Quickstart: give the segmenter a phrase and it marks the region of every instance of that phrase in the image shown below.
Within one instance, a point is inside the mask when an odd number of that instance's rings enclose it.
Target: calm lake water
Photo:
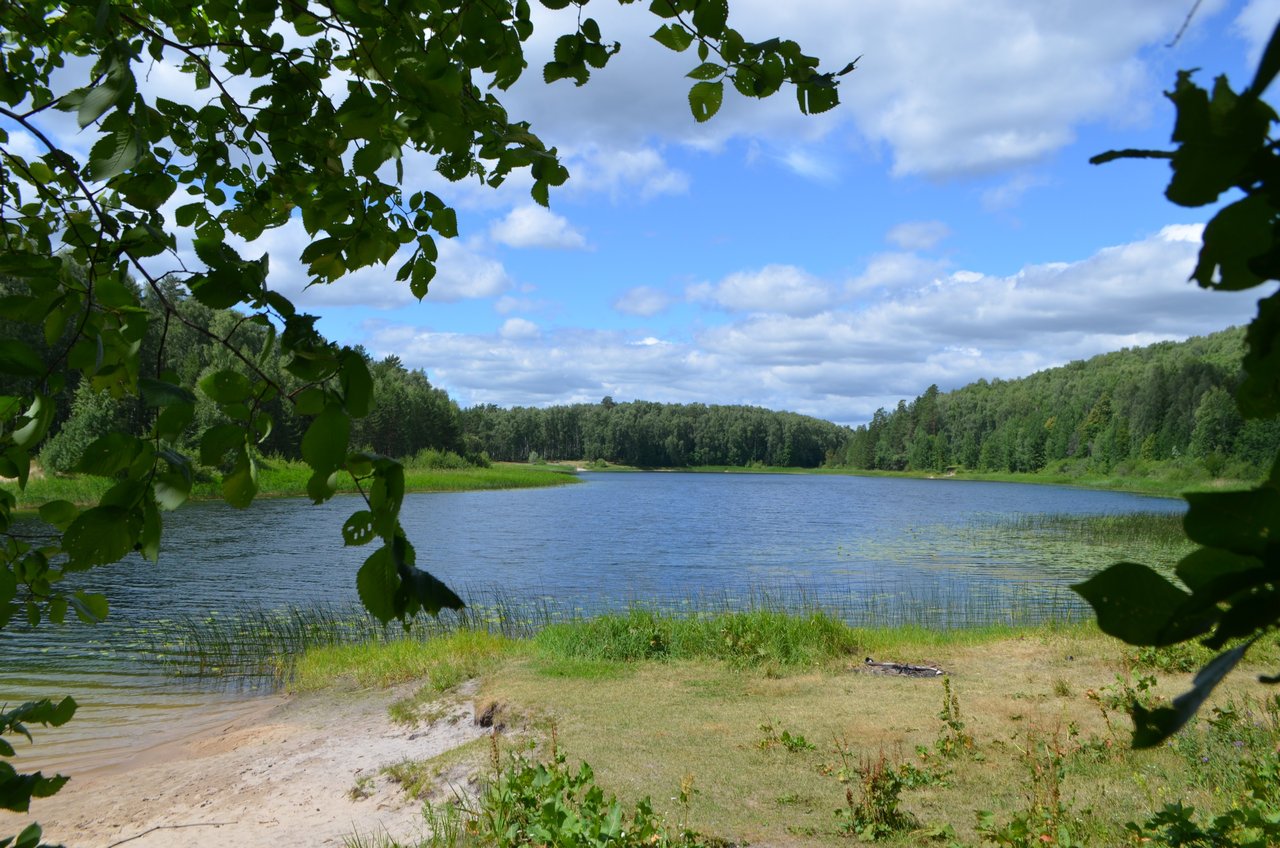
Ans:
[[[991,521],[1012,515],[1182,511],[1183,501],[1068,488],[992,483],[805,475],[636,473],[587,475],[584,484],[551,489],[409,495],[403,509],[403,525],[418,551],[418,562],[464,595],[482,601],[497,592],[510,600],[547,598],[564,611],[591,611],[639,601],[679,606],[690,602],[740,604],[760,595],[825,603],[851,619],[888,623],[931,609],[925,620],[955,625],[976,616],[1027,616],[1077,603],[1064,588],[1123,551],[1095,555],[990,532]],[[136,559],[74,576],[77,585],[108,595],[111,615],[104,625],[42,626],[35,638],[12,626],[0,635],[0,702],[73,694],[83,705],[74,722],[57,732],[40,730],[34,757],[71,768],[80,756],[95,764],[132,744],[139,722],[161,726],[200,703],[209,721],[223,721],[247,695],[171,679],[143,656],[149,645],[146,636],[183,617],[231,616],[249,604],[267,606],[356,603],[354,575],[369,549],[343,547],[339,526],[357,504],[347,497],[317,507],[301,500],[265,500],[244,513],[216,503],[192,504],[169,517],[159,564]]]

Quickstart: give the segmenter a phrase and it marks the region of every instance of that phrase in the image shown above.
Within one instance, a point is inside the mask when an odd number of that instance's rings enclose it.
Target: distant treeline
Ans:
[[[1178,343],[1169,342],[1102,355],[1014,380],[984,380],[944,394],[933,385],[912,402],[900,401],[895,411],[878,410],[869,424],[857,427],[843,451],[842,465],[858,469],[940,471],[953,466],[995,472],[1035,472],[1043,469],[1136,472],[1146,463],[1170,460],[1202,465],[1209,473],[1246,478],[1264,474],[1280,445],[1280,420],[1242,420],[1232,396],[1242,377],[1240,369],[1244,332],[1236,328]]]
[[[579,404],[541,408],[521,407],[507,409],[491,405],[468,408],[461,414],[467,444],[479,447],[495,460],[527,460],[532,454],[546,460],[573,459],[598,460],[643,467],[682,467],[707,465],[816,467],[838,455],[851,435],[848,428],[808,416],[745,406],[711,406],[700,404],[665,404],[641,401],[618,403],[607,397],[597,404]]]
[[[140,290],[141,302],[152,314],[146,335],[138,342],[141,347],[142,377],[157,377],[160,371],[172,371],[184,385],[191,385],[207,374],[229,367],[247,374],[248,369],[225,346],[209,336],[225,339],[251,359],[288,394],[301,387],[301,382],[284,369],[284,361],[274,352],[274,330],[230,310],[213,310],[188,297],[181,287],[165,286],[165,298],[176,304],[183,321],[170,320],[166,326],[154,292]],[[395,457],[409,457],[427,448],[464,453],[459,408],[443,390],[432,387],[422,371],[407,369],[393,356],[368,364],[374,383],[372,414],[353,422],[351,445]],[[40,449],[39,458],[45,469],[61,472],[72,469],[90,442],[115,428],[138,436],[147,433],[156,412],[132,397],[115,398],[84,383],[70,385],[61,396],[52,430]],[[297,415],[293,403],[281,395],[262,405],[275,424],[259,446],[263,454],[291,459],[300,457],[301,437],[310,419]],[[70,343],[69,330],[49,344],[41,325],[0,321],[0,334],[27,342],[49,362]],[[193,437],[211,425],[226,422],[214,403],[197,391],[197,408],[189,431]],[[0,395],[20,395],[32,387],[18,378],[0,377]],[[0,279],[0,297],[21,298],[28,295],[22,283]],[[190,454],[198,456],[198,445],[186,445]]]

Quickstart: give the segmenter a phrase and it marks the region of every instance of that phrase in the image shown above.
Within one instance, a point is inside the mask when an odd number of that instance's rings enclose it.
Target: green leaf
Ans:
[[[413,566],[409,566],[401,570],[401,584],[399,591],[406,614],[411,615],[416,614],[418,608],[436,617],[443,608],[458,610],[465,608],[465,604],[460,597],[441,581],[425,571]]]
[[[1246,377],[1237,392],[1237,399],[1241,414],[1247,418],[1263,418],[1280,413],[1280,291],[1258,302],[1258,313],[1247,329],[1246,336],[1247,351],[1243,361]]]
[[[194,404],[196,400],[195,394],[185,387],[147,377],[139,377],[138,382],[139,390],[143,400],[148,406],[160,408],[176,404]]]
[[[806,83],[797,86],[796,91],[798,102],[802,113],[809,115],[825,112],[835,107],[839,102],[838,90],[833,85]]]
[[[395,616],[394,597],[400,583],[394,559],[389,547],[384,545],[372,554],[359,569],[357,576],[357,591],[362,603],[369,612],[383,624],[389,623]]]
[[[1191,597],[1147,566],[1128,562],[1122,562],[1111,566],[1088,580],[1070,587],[1094,608],[1100,630],[1130,644],[1147,646],[1165,644],[1164,633],[1173,612]]]
[[[1258,285],[1264,281],[1251,267],[1251,261],[1267,252],[1272,246],[1273,221],[1277,214],[1264,194],[1256,194],[1223,208],[1206,224],[1203,234],[1203,245],[1192,277],[1201,287],[1232,291],[1244,290]]]
[[[2,339],[0,343],[0,373],[10,374],[22,377],[33,377],[41,375],[45,369],[45,365],[41,359],[30,346],[23,342],[11,339]]]
[[[1133,744],[1134,748],[1148,748],[1161,744],[1185,725],[1198,710],[1214,689],[1240,661],[1255,640],[1251,640],[1220,654],[1208,663],[1197,673],[1191,690],[1174,699],[1172,706],[1149,710],[1135,703],[1132,710],[1135,726]]]
[[[157,505],[153,499],[144,501],[143,506],[143,521],[138,541],[135,546],[146,560],[153,563],[158,562],[163,529],[162,522]]]
[[[687,77],[697,80],[714,80],[724,75],[727,68],[724,66],[709,62],[701,64],[687,74]]]
[[[94,440],[85,450],[75,468],[77,472],[91,475],[108,477],[113,476],[131,465],[141,445],[140,439],[120,432],[111,432]]]
[[[33,399],[32,404],[23,415],[28,421],[13,432],[11,438],[15,445],[22,448],[30,448],[38,444],[47,432],[52,423],[57,405],[44,395],[37,394]]]
[[[199,387],[204,394],[217,403],[222,404],[230,404],[242,402],[249,397],[252,387],[250,381],[243,374],[231,369],[223,369],[206,376],[199,383]]]
[[[201,438],[200,459],[201,464],[208,466],[216,466],[222,462],[227,452],[244,446],[246,441],[246,432],[239,426],[232,424],[222,424],[209,428]]]
[[[374,517],[372,513],[366,510],[361,510],[352,514],[343,525],[342,534],[345,545],[350,546],[364,545],[376,537],[373,527]]]
[[[312,387],[304,390],[295,397],[295,407],[297,412],[302,415],[313,416],[324,410],[327,402],[325,392],[321,389]]]
[[[65,500],[54,500],[45,503],[39,507],[39,515],[42,520],[60,530],[65,530],[75,519],[79,514],[79,510],[72,502]]]
[[[105,595],[77,590],[70,600],[71,605],[79,619],[85,623],[90,624],[100,623],[108,617],[109,605]]]
[[[347,348],[340,356],[340,379],[346,402],[346,408],[352,417],[360,418],[369,414],[373,398],[373,381],[364,358],[359,352]]]
[[[1182,559],[1175,568],[1176,575],[1194,593],[1207,588],[1224,575],[1244,573],[1262,568],[1261,560],[1251,556],[1240,555],[1214,548],[1200,548]]]
[[[314,419],[304,435],[301,444],[301,451],[304,461],[316,471],[327,474],[341,467],[347,454],[351,423],[346,413],[338,407],[329,407]]]
[[[96,181],[106,181],[127,171],[139,161],[142,151],[141,139],[133,129],[120,129],[102,137],[91,149],[88,170],[89,178]]]
[[[695,29],[702,35],[713,38],[719,38],[724,32],[729,11],[727,0],[697,0],[692,18]]]
[[[257,481],[257,464],[249,454],[246,447],[241,446],[235,465],[230,473],[223,478],[222,490],[225,501],[234,507],[243,509],[251,504],[258,490]]]
[[[723,82],[712,82],[702,81],[694,84],[689,93],[688,100],[694,118],[699,122],[705,122],[715,115],[720,108],[723,98]]]
[[[309,477],[307,485],[307,494],[316,505],[325,502],[336,493],[335,476],[331,473],[324,471],[316,471]]]
[[[692,43],[695,37],[681,25],[674,23],[659,27],[651,37],[660,44],[676,52],[684,52]]]
[[[1189,493],[1185,497],[1190,507],[1183,521],[1188,538],[1202,545],[1251,556],[1261,555],[1280,533],[1280,493],[1270,486],[1238,492]]]
[[[179,442],[194,418],[195,407],[193,403],[167,405],[156,417],[155,430],[158,437],[168,442]]]
[[[189,499],[192,482],[191,478],[176,472],[171,471],[156,475],[153,481],[154,497],[160,508],[169,511],[175,510]]]
[[[81,513],[64,532],[62,545],[69,558],[68,570],[80,570],[94,566],[116,562],[133,550],[139,527],[138,519],[131,511],[119,506],[98,506]]]

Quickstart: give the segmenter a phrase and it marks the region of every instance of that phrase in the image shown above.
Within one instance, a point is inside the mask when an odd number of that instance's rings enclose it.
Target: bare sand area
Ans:
[[[366,693],[336,693],[263,699],[227,724],[143,750],[126,761],[75,772],[58,796],[33,802],[31,818],[0,813],[0,834],[14,832],[32,818],[43,824],[46,840],[73,848],[157,848],[161,846],[279,848],[342,845],[346,836],[384,832],[400,839],[422,833],[421,803],[408,798],[381,769],[405,759],[428,759],[487,732],[476,726],[469,698],[449,705],[450,719],[415,728],[392,723],[386,707],[404,692],[384,690]]]

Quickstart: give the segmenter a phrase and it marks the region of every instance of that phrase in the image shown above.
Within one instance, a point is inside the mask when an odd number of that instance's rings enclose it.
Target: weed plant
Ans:
[[[836,809],[837,831],[842,834],[857,836],[866,841],[876,842],[891,838],[902,832],[918,828],[919,822],[914,815],[900,808],[900,794],[905,785],[898,769],[891,766],[882,749],[878,757],[864,760],[857,769],[862,794],[856,803],[852,787],[845,789],[846,807]]]
[[[473,800],[459,795],[451,803],[429,807],[426,813],[432,832],[428,848],[452,848],[458,846],[492,846],[496,848],[522,848],[542,845],[568,848],[666,848],[721,845],[720,840],[708,839],[684,827],[674,828],[654,811],[650,798],[642,798],[629,808],[596,784],[594,770],[585,761],[572,769],[563,753],[553,749],[548,759],[538,760],[517,751],[501,762],[495,733],[493,747],[494,773]],[[693,794],[691,775],[681,781],[679,801],[686,812]]]

